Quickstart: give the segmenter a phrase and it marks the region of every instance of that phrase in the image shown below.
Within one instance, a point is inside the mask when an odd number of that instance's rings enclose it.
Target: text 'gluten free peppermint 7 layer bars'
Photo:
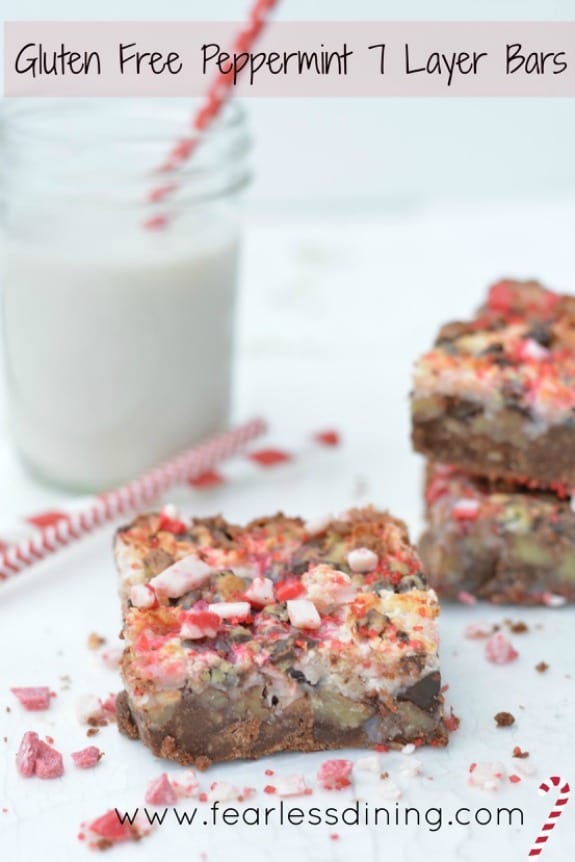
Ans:
[[[204,769],[213,761],[258,757],[282,750],[307,751],[346,747],[402,746],[407,743],[444,745],[446,741],[437,648],[437,598],[427,586],[404,525],[389,515],[368,508],[353,510],[338,518],[309,523],[282,515],[257,520],[241,528],[218,517],[184,522],[161,513],[142,516],[116,534],[115,557],[120,576],[126,648],[121,666],[125,689],[118,699],[119,727],[127,736],[138,737],[156,754]]]

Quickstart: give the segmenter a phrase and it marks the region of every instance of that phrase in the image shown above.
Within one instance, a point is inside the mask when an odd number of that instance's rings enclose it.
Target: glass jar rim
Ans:
[[[229,101],[206,131],[198,135],[198,144],[191,158],[181,161],[174,170],[162,170],[162,164],[179,141],[192,137],[191,121],[202,100],[164,99],[82,98],[54,99],[11,98],[4,100],[0,114],[3,146],[5,151],[3,174],[11,170],[10,160],[17,161],[27,146],[35,146],[49,166],[45,172],[37,171],[37,190],[42,195],[49,187],[50,171],[60,171],[59,186],[61,193],[73,194],[78,191],[76,177],[67,178],[68,161],[61,155],[66,151],[72,155],[72,166],[79,150],[88,155],[106,151],[118,153],[114,176],[119,181],[117,192],[108,190],[106,196],[121,199],[122,187],[144,183],[150,188],[174,180],[179,184],[179,202],[198,203],[241,191],[248,183],[251,176],[247,163],[251,145],[244,107],[235,100]],[[144,166],[137,174],[130,147],[137,147],[140,156],[149,150]],[[51,150],[58,159],[50,161]],[[107,122],[97,123],[104,116]]]

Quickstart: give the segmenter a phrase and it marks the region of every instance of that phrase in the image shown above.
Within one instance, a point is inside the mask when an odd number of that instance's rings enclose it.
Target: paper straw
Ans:
[[[148,505],[171,488],[206,473],[222,461],[231,457],[242,450],[248,443],[267,429],[263,420],[256,419],[225,432],[167,461],[133,481],[93,500],[86,507],[59,520],[55,524],[42,528],[33,536],[7,548],[0,553],[0,581],[8,579],[92,532],[99,527],[114,520],[119,516]]]
[[[219,73],[212,82],[202,102],[191,123],[192,134],[177,141],[163,165],[158,169],[162,173],[173,173],[190,159],[201,137],[218,116],[230,95],[233,82],[233,74]],[[269,15],[280,0],[256,0],[250,11],[247,22],[237,34],[232,45],[232,53],[249,52],[267,23]],[[163,201],[176,191],[178,187],[176,182],[161,183],[152,189],[149,196],[149,203],[156,203]],[[146,229],[157,229],[165,227],[169,221],[169,216],[165,213],[153,215],[143,223]]]

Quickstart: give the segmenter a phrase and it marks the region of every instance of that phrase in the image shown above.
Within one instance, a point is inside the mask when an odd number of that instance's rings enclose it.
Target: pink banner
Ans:
[[[204,93],[209,82],[218,74],[230,75],[238,96],[249,97],[575,97],[575,22],[273,22],[251,52],[232,53],[229,48],[241,23],[189,22],[6,22],[4,26],[5,47],[4,95],[11,96],[195,97]]]

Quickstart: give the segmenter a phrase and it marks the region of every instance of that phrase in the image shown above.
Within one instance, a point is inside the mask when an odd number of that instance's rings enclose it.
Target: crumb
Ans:
[[[515,722],[515,718],[512,714],[508,712],[503,711],[497,713],[494,718],[498,727],[507,727],[513,725]]]
[[[88,637],[87,641],[87,645],[88,649],[92,650],[96,650],[102,647],[107,642],[106,638],[92,631]]]
[[[389,772],[387,771],[380,773],[380,779],[385,780],[387,780],[389,777]]]
[[[526,623],[522,621],[518,621],[506,620],[506,623],[512,633],[517,634],[525,633],[529,631],[529,629]]]
[[[8,706],[7,705],[5,709],[6,713],[11,713],[11,708]]]
[[[99,734],[100,732],[100,728],[98,727],[91,727],[87,730],[86,735],[88,737],[93,737]]]
[[[530,757],[529,752],[525,751],[522,750],[519,746],[515,746],[513,750],[512,756],[515,758],[524,759]]]
[[[535,666],[535,670],[540,673],[544,673],[548,670],[549,666],[546,662],[542,661],[541,661]]]

